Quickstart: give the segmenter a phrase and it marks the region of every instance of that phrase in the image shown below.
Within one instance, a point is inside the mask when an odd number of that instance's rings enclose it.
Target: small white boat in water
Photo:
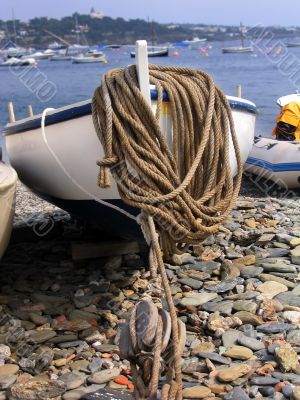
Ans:
[[[30,59],[32,58],[38,60],[45,60],[52,56],[52,52],[51,54],[48,54],[44,52],[36,52],[22,57],[23,60]]]
[[[285,189],[291,189],[300,188],[300,140],[295,140],[291,141],[285,140],[278,140],[274,137],[256,137],[249,157],[246,162],[245,169],[246,174],[250,173],[258,176],[257,180],[264,179],[271,181],[276,185]],[[287,106],[290,107],[290,105],[300,103],[300,93],[294,94],[282,97],[277,100],[277,104],[281,107]],[[289,109],[289,115],[292,115]],[[298,122],[300,119],[299,115]]]
[[[10,58],[4,62],[0,63],[0,67],[14,67],[25,66],[36,65],[36,60],[32,58],[18,59],[20,58]]]
[[[284,44],[287,46],[285,47],[291,48],[296,47],[300,47],[300,42],[288,42]]]
[[[169,54],[169,48],[167,47],[149,46],[148,49],[147,53],[148,57],[167,57]],[[135,58],[136,55],[135,52],[131,52],[130,54],[132,58]]]
[[[95,162],[104,156],[104,152],[94,128],[91,112],[91,100],[81,102],[53,110],[46,110],[43,115],[36,115],[7,125],[4,131],[6,138],[6,146],[10,161],[18,173],[20,180],[34,192],[42,198],[68,211],[102,227],[107,231],[127,239],[142,238],[140,228],[136,221],[138,210],[125,204],[120,198],[115,181],[109,189],[98,189],[97,180],[99,169]],[[253,143],[257,110],[255,104],[244,99],[233,97],[228,97],[232,112],[243,162],[245,162],[251,150]],[[167,141],[172,144],[171,110],[168,106],[168,98],[166,92],[163,97],[166,105],[161,116],[161,125],[167,128]],[[237,166],[232,141],[230,147],[232,173],[235,174]],[[157,94],[155,87],[151,85],[151,93],[152,105],[155,109]]]
[[[11,233],[14,213],[15,207],[15,195],[16,191],[17,175],[14,169],[10,166],[0,161],[0,260],[3,255],[6,249],[9,242]]]
[[[247,30],[246,29],[241,22],[240,25],[239,31],[240,31],[241,46],[227,47],[222,49],[222,53],[226,54],[243,53],[252,53],[254,50],[252,46],[248,46],[248,47],[244,45],[244,42],[246,35]]]
[[[222,51],[224,54],[237,53],[252,53],[254,51],[253,47],[249,46],[250,47],[239,46],[237,47],[233,47],[223,48]]]
[[[76,64],[89,63],[107,63],[107,60],[105,54],[99,56],[95,56],[87,55],[89,56],[83,55],[75,57],[72,57],[72,62]]]
[[[200,39],[199,37],[195,37],[191,40],[186,40],[182,42],[191,48],[191,49],[195,50],[199,50],[207,40],[206,38],[202,38]]]

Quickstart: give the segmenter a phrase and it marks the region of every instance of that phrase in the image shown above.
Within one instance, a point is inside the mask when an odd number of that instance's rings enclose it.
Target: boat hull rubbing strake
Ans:
[[[17,171],[22,182],[41,197],[74,214],[82,217],[103,227],[108,231],[113,232],[125,238],[135,238],[140,236],[140,229],[136,221],[138,210],[128,206],[121,201],[115,181],[109,189],[100,189],[97,185],[97,180],[99,169],[95,162],[103,158],[104,152],[94,129],[91,113],[91,100],[48,111],[44,117],[44,127],[42,128],[42,114],[6,126],[5,131],[7,151],[11,162]],[[243,162],[245,162],[250,152],[254,138],[256,114],[256,107],[253,103],[239,98],[229,97]],[[167,136],[168,144],[172,144],[171,110],[169,105],[167,93],[164,93],[164,99],[160,123]],[[231,165],[232,173],[236,173],[237,165],[232,142],[230,144]],[[155,111],[157,94],[155,87],[151,87],[152,106]]]
[[[279,141],[275,139],[267,138],[256,138],[255,143],[245,166],[245,173],[252,173],[258,176],[258,178],[270,180],[279,186],[285,189],[293,189],[300,188],[300,142]]]

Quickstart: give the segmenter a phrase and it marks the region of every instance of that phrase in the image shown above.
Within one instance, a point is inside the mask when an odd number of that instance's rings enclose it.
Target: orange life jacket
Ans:
[[[277,123],[282,122],[289,124],[295,127],[296,127],[296,131],[294,132],[295,138],[295,140],[300,140],[300,102],[292,102],[282,107],[281,113],[277,119],[276,120]],[[276,129],[275,128],[271,134],[276,135]]]

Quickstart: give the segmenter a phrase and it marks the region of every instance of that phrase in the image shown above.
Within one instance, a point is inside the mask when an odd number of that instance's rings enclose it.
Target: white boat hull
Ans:
[[[280,141],[270,138],[257,138],[245,166],[245,170],[246,174],[251,173],[258,176],[257,180],[261,179],[262,182],[266,180],[271,181],[270,187],[273,183],[285,189],[293,189],[300,188],[300,142],[294,142]],[[262,185],[266,186],[265,181]]]
[[[203,48],[204,43],[208,41],[207,40],[206,38],[201,39],[197,38],[192,39],[194,40],[187,40],[182,43],[184,43],[189,46],[193,50],[199,50],[202,46]]]
[[[34,129],[30,128],[34,120],[29,118],[23,121],[23,125],[30,125],[27,130],[16,133],[16,124],[8,125],[6,135],[6,147],[11,163],[15,167],[22,182],[42,197],[67,210],[82,215],[88,219],[105,221],[106,229],[114,217],[121,229],[120,218],[131,219],[136,226],[135,217],[138,211],[127,206],[121,201],[115,181],[109,189],[100,189],[97,185],[97,179],[99,171],[95,161],[103,158],[104,152],[94,129],[91,114],[83,115],[74,119],[74,111],[90,107],[90,102],[86,101],[50,112],[46,119],[52,119],[59,115],[71,113],[73,118],[55,123],[48,124],[44,130],[39,126]],[[245,104],[245,109],[233,109],[233,115],[243,163],[247,159],[253,144],[256,117],[254,104],[240,99],[231,98],[232,107],[236,104]],[[172,143],[171,114],[167,103],[165,103],[164,114],[161,118],[161,124],[167,131],[168,143]],[[232,144],[230,149],[232,173],[236,173],[237,165]],[[101,215],[100,208],[106,210],[105,215]],[[247,107],[253,107],[252,112],[247,111]],[[122,210],[115,210],[116,205]],[[109,211],[112,213],[107,221]],[[155,109],[155,100],[152,105]]]
[[[101,63],[106,62],[106,59],[104,55],[103,56],[97,57],[87,56],[89,57],[74,57],[72,58],[72,62],[76,64],[89,63]]]
[[[0,161],[0,259],[1,259],[6,249],[10,239],[12,227],[15,208],[15,195],[16,191],[17,175],[13,168],[7,165]]]
[[[254,51],[253,47],[231,47],[227,48],[223,48],[222,51],[224,54],[237,53],[252,53]]]

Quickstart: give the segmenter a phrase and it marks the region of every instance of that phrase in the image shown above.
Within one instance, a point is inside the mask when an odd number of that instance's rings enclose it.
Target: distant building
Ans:
[[[93,19],[102,19],[104,17],[104,13],[101,11],[96,11],[92,6],[90,13],[90,17]]]
[[[7,33],[3,30],[0,30],[0,40],[3,40],[5,38],[6,34]]]

